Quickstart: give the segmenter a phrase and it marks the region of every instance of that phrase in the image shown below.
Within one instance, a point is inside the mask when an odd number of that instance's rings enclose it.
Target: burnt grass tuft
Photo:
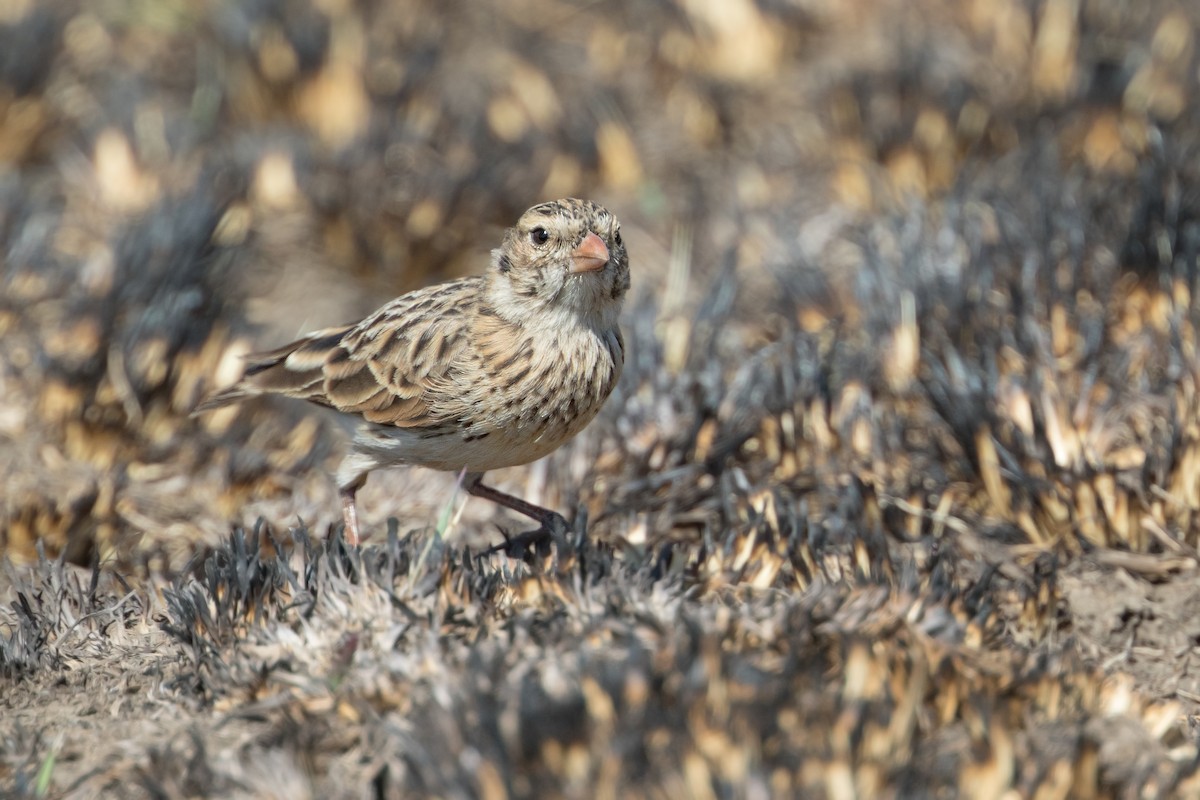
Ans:
[[[1197,762],[1200,446],[1197,369],[1200,131],[1195,12],[1163,1],[829,6],[777,3],[438,4],[401,0],[386,4],[233,4],[124,12],[49,2],[0,13],[0,762],[0,795],[16,797],[762,797],[1119,797],[1200,795]],[[342,445],[338,425],[312,408],[268,401],[193,419],[191,408],[237,366],[238,353],[360,315],[398,291],[480,268],[499,228],[534,201],[567,194],[595,197],[618,214],[633,257],[635,287],[623,323],[629,358],[619,388],[589,430],[541,464],[493,477],[572,519],[571,546],[514,560],[485,551],[518,529],[422,470],[374,475],[361,497],[368,544],[346,548],[327,472]]]

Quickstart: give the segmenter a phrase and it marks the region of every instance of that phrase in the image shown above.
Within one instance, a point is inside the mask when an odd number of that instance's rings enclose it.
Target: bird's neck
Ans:
[[[511,283],[493,277],[489,280],[485,293],[487,314],[496,316],[499,320],[530,332],[545,331],[549,333],[562,333],[574,330],[589,330],[601,334],[616,327],[620,308],[616,304],[589,302],[590,298],[579,298],[563,294],[549,299],[541,296],[526,297],[515,292]]]

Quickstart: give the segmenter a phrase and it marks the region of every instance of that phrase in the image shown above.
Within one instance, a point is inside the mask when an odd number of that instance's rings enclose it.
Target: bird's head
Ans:
[[[493,251],[493,267],[489,282],[489,293],[497,311],[510,319],[524,318],[535,312],[550,324],[577,321],[600,330],[615,326],[623,299],[630,285],[628,257],[617,220],[609,211],[593,202],[571,198],[539,204],[527,210],[505,234],[502,246]]]

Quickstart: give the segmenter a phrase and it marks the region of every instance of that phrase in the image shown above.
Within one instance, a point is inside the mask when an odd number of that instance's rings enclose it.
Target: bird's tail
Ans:
[[[261,392],[249,390],[242,382],[226,389],[211,394],[201,401],[191,412],[191,416],[195,416],[242,401],[261,394]]]
[[[277,394],[322,403],[324,376],[323,368],[331,347],[335,346],[350,328],[344,327],[321,331],[273,350],[246,356],[246,368],[243,378],[234,385],[210,395],[197,405],[192,414],[199,414],[266,394]]]

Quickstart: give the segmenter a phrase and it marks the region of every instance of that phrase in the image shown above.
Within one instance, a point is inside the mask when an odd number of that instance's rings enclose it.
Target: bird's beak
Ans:
[[[572,265],[569,271],[573,274],[596,271],[604,268],[609,259],[609,251],[603,240],[595,232],[589,232],[580,245],[571,252]]]

